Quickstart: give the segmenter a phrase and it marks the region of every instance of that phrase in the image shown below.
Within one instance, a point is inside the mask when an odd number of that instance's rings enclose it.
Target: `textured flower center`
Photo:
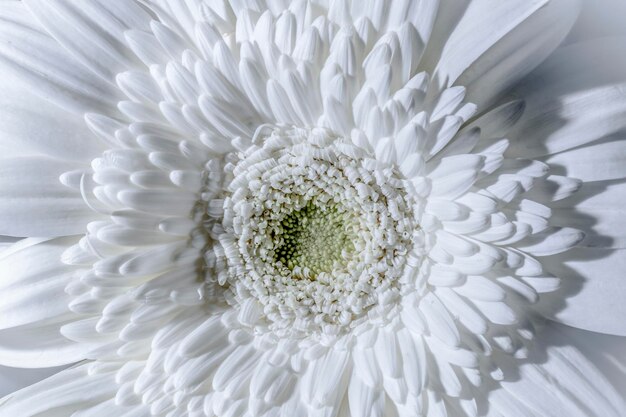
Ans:
[[[371,316],[386,317],[398,299],[406,257],[420,232],[414,217],[416,203],[407,195],[404,182],[391,165],[378,163],[364,150],[322,129],[299,129],[276,127],[269,134],[256,136],[254,145],[245,152],[232,156],[226,165],[224,213],[215,264],[225,266],[217,278],[222,287],[227,288],[226,299],[235,306],[252,306],[263,313],[264,323],[251,323],[281,336],[297,334],[308,335],[312,333],[338,334]]]
[[[354,252],[354,242],[357,238],[355,231],[355,223],[351,218],[354,214],[348,212],[341,206],[334,204],[326,206],[320,206],[310,203],[304,207],[289,214],[280,224],[282,228],[276,231],[273,236],[274,242],[276,246],[275,259],[279,267],[286,266],[289,270],[300,269],[307,275],[309,270],[312,278],[321,273],[330,273],[334,268],[341,267]]]

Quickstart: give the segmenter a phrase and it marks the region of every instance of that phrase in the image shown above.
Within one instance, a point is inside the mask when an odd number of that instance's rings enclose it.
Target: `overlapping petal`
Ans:
[[[2,161],[0,188],[8,198],[0,203],[3,235],[33,237],[81,236],[42,241],[22,240],[0,256],[17,273],[6,285],[16,305],[4,304],[2,364],[32,359],[34,367],[92,360],[5,399],[0,415],[252,416],[506,415],[510,409],[521,415],[555,411],[527,405],[556,380],[564,411],[581,415],[618,415],[618,399],[598,373],[575,350],[533,344],[537,311],[584,328],[622,334],[620,324],[602,317],[590,319],[583,314],[599,304],[619,315],[619,283],[616,278],[594,285],[595,275],[610,261],[619,272],[621,235],[607,234],[615,245],[603,244],[602,233],[620,222],[613,214],[594,210],[594,185],[623,178],[620,142],[592,143],[621,129],[622,95],[614,73],[590,90],[572,92],[568,81],[546,85],[544,75],[530,81],[528,96],[491,107],[494,99],[538,65],[566,35],[577,11],[564,1],[472,2],[455,27],[444,19],[437,28],[438,1],[295,1],[72,2],[31,0],[1,6],[0,57],[6,72],[30,84],[46,109],[35,116],[52,134],[37,137],[38,130],[9,118],[6,128],[25,139],[35,154]],[[231,234],[249,230],[230,219],[227,200],[267,179],[258,172],[287,160],[270,152],[277,146],[302,166],[331,165],[338,156],[363,162],[363,173],[397,184],[377,191],[351,179],[361,194],[386,201],[393,215],[406,200],[418,225],[399,278],[352,327],[319,325],[306,337],[290,338],[272,330],[281,314],[289,318],[290,308],[270,316],[262,290],[229,291],[241,268]],[[571,272],[591,281],[559,312],[566,294],[558,286]],[[79,115],[86,122],[64,143],[77,146],[67,154],[53,146],[61,138],[59,120],[67,118],[70,129]],[[539,69],[539,74],[557,73],[573,52],[565,50]],[[582,157],[589,147],[608,166],[599,173]],[[616,206],[615,194],[597,191],[605,212]],[[22,100],[7,100],[26,118],[31,95]],[[33,271],[23,265],[41,252],[42,263]],[[601,219],[597,230],[586,228],[585,216]],[[601,246],[597,261],[586,259],[592,246]],[[429,38],[447,30],[445,41]],[[427,49],[443,42],[441,54]],[[568,138],[574,129],[582,131],[573,142]],[[604,106],[587,113],[590,103]]]

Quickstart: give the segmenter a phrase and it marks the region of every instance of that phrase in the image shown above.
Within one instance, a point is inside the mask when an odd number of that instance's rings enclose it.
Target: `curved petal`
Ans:
[[[17,242],[22,238],[16,237],[4,236],[0,236],[0,255],[5,250],[12,246],[12,245]]]
[[[526,112],[509,133],[507,137],[511,140],[511,145],[507,152],[509,155],[527,158],[553,154],[584,145],[626,129],[626,38],[609,38],[594,40],[569,46],[557,51],[525,81],[520,85],[518,92],[526,101]],[[598,62],[610,62],[610,65],[597,65]]]
[[[480,107],[484,107],[505,90],[513,85],[537,66],[556,48],[568,33],[578,14],[578,2],[566,0],[543,0],[494,2],[487,0],[479,0],[470,3],[466,12],[444,47],[436,73],[442,82],[463,85],[468,88],[467,99]]]
[[[623,271],[626,271],[626,251],[619,249],[576,248],[556,258],[544,258],[543,263],[547,270],[561,279],[562,288],[554,294],[548,294],[543,297],[537,307],[544,315],[557,321],[577,328],[609,334],[626,336],[626,323],[623,319],[626,315],[626,305],[623,301],[626,297],[626,289]],[[560,305],[563,296],[567,297],[561,309],[555,312],[554,308]]]
[[[0,194],[3,198],[0,202],[0,235],[23,237],[44,237],[67,236],[86,232],[86,224],[99,215],[90,210],[83,200],[80,193],[63,185],[59,180],[60,175],[76,168],[73,164],[43,157],[20,157],[14,158],[0,159]]]
[[[11,329],[0,330],[0,364],[7,366],[29,368],[44,368],[70,364],[85,359],[86,352],[94,346],[72,342],[59,333],[59,328],[68,322],[38,323],[10,328]]]
[[[330,348],[324,355],[317,359],[310,362],[302,378],[301,382],[302,398],[309,408],[309,412],[312,414],[323,412],[322,415],[336,416],[344,399],[349,382],[350,356],[347,351],[340,351]]]
[[[3,2],[0,12],[0,66],[4,76],[11,74],[23,81],[31,90],[41,97],[66,109],[81,115],[89,111],[94,112],[103,111],[111,113],[119,100],[116,88],[87,70],[42,29],[40,25],[32,18],[22,2]]]
[[[626,140],[625,142],[626,131],[611,140],[600,143],[593,143],[589,145],[562,152],[548,157],[544,161],[556,170],[564,170],[563,174],[569,177],[579,179],[585,182],[621,179],[626,177]],[[624,85],[622,104],[626,109],[626,83]]]
[[[622,404],[626,398],[626,337],[596,333],[574,328],[568,326],[555,324],[549,327],[559,330],[553,335],[563,339],[564,343],[568,344],[577,348],[585,358],[587,358],[611,383],[622,396]]]
[[[2,138],[2,148],[6,147],[9,153],[2,152],[3,157],[12,156],[43,155],[87,164],[104,150],[102,144],[87,127],[82,116],[64,110],[38,97],[31,92],[31,87],[26,87],[17,78],[4,73],[0,81],[0,134]]]
[[[110,2],[95,0],[84,0],[79,3],[65,0],[24,0],[25,5],[47,31],[83,65],[107,81],[114,82],[115,75],[134,66],[133,55],[127,48],[124,37],[124,31],[130,28],[137,30],[144,30],[149,29],[150,15],[134,1],[118,2]]]
[[[44,322],[70,313],[67,307],[72,298],[65,291],[65,287],[71,279],[75,269],[61,263],[61,255],[68,247],[77,242],[77,238],[61,238],[41,242],[37,239],[25,239],[15,244],[5,252],[0,255],[0,268],[3,272],[3,278],[0,282],[0,291],[3,295],[4,300],[0,307],[0,330],[37,322]]]
[[[553,215],[551,222],[556,225],[567,225],[579,228],[585,232],[586,236],[576,249],[558,258],[546,258],[542,261],[549,271],[561,278],[563,289],[554,295],[546,295],[540,304],[540,309],[545,315],[558,321],[578,328],[605,333],[626,336],[626,324],[620,318],[626,316],[626,308],[623,301],[626,296],[626,288],[623,273],[626,267],[626,232],[624,228],[626,181],[622,180],[600,181],[584,183],[580,191],[568,198],[552,204]],[[558,312],[553,307],[560,303],[555,297],[564,295],[568,297]]]
[[[72,314],[68,308],[68,303],[71,297],[65,293],[65,286],[71,278],[74,269],[61,263],[61,254],[72,244],[76,242],[77,238],[60,238],[51,240],[25,239],[15,244],[0,254],[0,268],[3,272],[3,279],[0,286],[4,301],[0,305],[0,364],[8,366],[25,367],[47,367],[73,363],[83,359],[90,346],[76,344],[63,337],[59,328],[72,319]]]
[[[489,397],[491,405],[490,417],[516,415],[527,417],[618,417],[623,415],[626,403],[623,393],[618,392],[614,386],[577,346],[574,339],[558,324],[551,324],[541,333],[529,354],[528,363],[524,364],[517,370],[507,368],[504,362],[502,366],[506,373],[515,377],[503,380],[501,388],[493,392]]]
[[[622,179],[610,181],[596,181],[584,183],[578,192],[566,199],[552,203],[552,214],[551,223],[558,226],[569,226],[578,228],[586,233],[586,237],[579,246],[601,248],[611,248],[615,249],[626,248],[626,231],[623,226],[626,210],[624,197],[626,193],[626,181]],[[599,165],[596,170],[602,170],[603,165]]]
[[[63,369],[63,367],[59,367],[43,369],[23,369],[0,366],[0,398],[27,386],[31,385],[55,374]]]
[[[626,35],[626,28],[623,23],[623,18],[626,14],[626,3],[621,0],[598,0],[591,2],[587,1],[583,2],[581,12],[578,20],[569,35],[567,41],[572,43],[600,37],[618,36],[622,36]]]
[[[23,389],[0,400],[0,417],[33,417],[37,416],[56,417],[75,415],[72,413],[91,407],[114,397],[118,386],[115,382],[115,371],[98,369],[94,365],[84,364],[61,372],[47,379],[29,387]]]

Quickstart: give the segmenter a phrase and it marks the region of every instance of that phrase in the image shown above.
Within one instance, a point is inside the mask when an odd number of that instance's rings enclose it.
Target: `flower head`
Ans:
[[[31,84],[44,112],[32,120],[47,119],[41,129],[65,143],[59,151],[51,138],[28,142],[38,151],[3,163],[10,176],[0,187],[24,186],[10,194],[16,203],[0,210],[7,223],[0,232],[26,238],[2,256],[7,260],[44,254],[47,261],[32,296],[46,301],[28,316],[15,313],[4,328],[50,332],[46,342],[34,356],[35,366],[90,361],[44,382],[33,398],[53,397],[51,410],[75,415],[182,416],[472,416],[501,411],[507,401],[525,411],[512,394],[501,391],[529,355],[539,320],[534,304],[547,293],[559,294],[559,278],[545,266],[562,263],[550,256],[568,251],[586,238],[578,223],[555,215],[553,203],[571,196],[582,186],[543,154],[527,151],[509,135],[524,126],[524,101],[499,99],[499,95],[541,62],[566,34],[576,13],[561,1],[472,2],[455,30],[437,27],[437,0],[357,1],[48,1],[27,0],[0,6],[1,29],[17,38],[0,49],[5,71]],[[42,410],[17,397],[0,408],[0,415],[36,416]],[[537,24],[552,30],[518,50]],[[496,391],[492,407],[482,402]]]

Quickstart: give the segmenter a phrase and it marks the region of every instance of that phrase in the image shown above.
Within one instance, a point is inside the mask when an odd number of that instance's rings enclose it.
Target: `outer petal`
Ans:
[[[114,109],[118,100],[116,88],[93,74],[74,59],[53,39],[47,34],[28,12],[22,2],[3,2],[0,12],[0,67],[4,74],[13,74],[28,84],[31,90],[41,97],[62,107],[80,114],[90,111],[103,111],[109,113]]]
[[[626,128],[626,38],[605,38],[568,46],[556,52],[523,83],[519,86],[519,93],[526,101],[526,111],[519,122],[508,134],[511,144],[508,152],[511,156],[532,157],[552,154],[588,144]],[[610,65],[597,65],[598,62],[610,62]]]
[[[505,368],[505,375],[509,370],[514,377],[504,379],[502,387],[490,395],[491,410],[489,416],[555,417],[621,417],[626,406],[624,395],[619,393],[609,381],[587,357],[584,353],[572,344],[572,338],[557,325],[553,324],[546,328],[531,351],[528,363],[523,365],[517,370]]]
[[[579,228],[585,232],[586,236],[579,247],[559,257],[544,258],[543,263],[549,272],[561,278],[563,287],[558,294],[561,298],[566,295],[565,305],[560,305],[554,295],[546,295],[540,304],[542,312],[549,317],[578,328],[611,334],[626,336],[626,324],[620,318],[626,316],[626,308],[623,301],[626,296],[626,283],[623,272],[626,268],[626,233],[624,229],[624,195],[626,195],[626,185],[622,179],[610,181],[585,182],[580,191],[567,199],[554,203],[552,224],[566,224]],[[601,165],[596,169],[600,171],[605,165]],[[561,310],[555,311],[556,305]]]
[[[65,236],[84,233],[86,224],[97,215],[88,208],[78,191],[64,186],[59,179],[62,173],[76,169],[73,164],[43,157],[22,157],[4,159],[0,160],[0,194],[3,198],[0,202],[0,235],[28,237],[40,236],[44,237]]]
[[[442,82],[463,85],[468,88],[467,100],[483,107],[507,88],[513,85],[543,61],[564,38],[575,21],[579,6],[577,1],[561,0],[546,0],[494,2],[487,0],[479,0],[470,3],[465,13],[444,47],[436,73]]]
[[[4,398],[0,404],[0,417],[38,417],[42,416],[53,417],[69,416],[76,412],[92,406],[114,397],[117,386],[114,378],[116,373],[109,371],[99,370],[95,372],[94,365],[87,364],[63,371],[43,381],[19,391]],[[103,414],[94,414],[99,416]]]
[[[580,179],[586,182],[608,180],[621,179],[626,177],[626,142],[623,141],[626,133],[616,134],[614,139],[599,144],[593,143],[590,145],[552,155],[545,161],[558,169],[563,169],[565,174],[570,177]],[[621,106],[626,107],[626,85],[625,83],[622,101]]]
[[[109,82],[113,82],[116,74],[128,69],[134,65],[133,56],[127,48],[124,38],[124,31],[131,28],[137,30],[145,30],[149,28],[150,15],[134,1],[112,2],[93,0],[84,0],[79,3],[65,0],[25,0],[24,3],[45,29],[83,65]]]
[[[21,82],[19,78],[4,74],[0,81],[0,129],[2,153],[2,157],[13,156],[40,155],[50,156],[66,160],[71,160],[86,164],[104,150],[102,144],[88,129],[82,116],[71,113],[38,97],[31,92],[32,87]]]
[[[0,270],[4,271],[0,291],[4,296],[0,309],[0,364],[8,366],[25,367],[46,367],[74,363],[84,358],[84,353],[90,346],[76,344],[63,337],[59,330],[61,326],[72,319],[68,306],[69,297],[64,290],[73,269],[61,263],[61,255],[68,246],[75,242],[76,238],[63,238],[44,241],[25,238],[0,254]]]
[[[624,205],[624,196],[626,192],[626,185],[623,180],[589,182],[582,185],[580,191],[569,198],[553,204],[552,210],[553,214],[551,222],[556,225],[567,225],[578,228],[584,231],[586,236],[581,245],[582,247],[622,249],[626,248],[626,231],[623,226],[626,213],[626,209]],[[602,169],[601,165],[598,170]]]
[[[61,371],[64,367],[59,367],[44,369],[20,369],[0,366],[0,396],[4,396],[27,386],[29,386]]]
[[[619,336],[606,335],[573,328],[567,326],[553,325],[549,328],[558,328],[558,331],[553,335],[564,340],[561,344],[566,343],[579,349],[583,356],[596,366],[601,373],[607,378],[621,395],[622,404],[626,396],[626,338]]]
[[[0,236],[0,253],[15,243],[20,240],[20,238],[7,236]]]
[[[626,250],[578,248],[572,250],[556,259],[544,258],[543,262],[548,271],[561,278],[562,284],[558,299],[551,295],[546,295],[541,301],[539,308],[546,315],[560,322],[582,329],[617,335],[626,336],[626,324],[623,319],[626,315],[626,305],[624,301],[626,294],[625,278],[623,273],[626,269]],[[558,305],[565,293],[567,297],[564,307],[559,311],[554,313],[553,308]]]

